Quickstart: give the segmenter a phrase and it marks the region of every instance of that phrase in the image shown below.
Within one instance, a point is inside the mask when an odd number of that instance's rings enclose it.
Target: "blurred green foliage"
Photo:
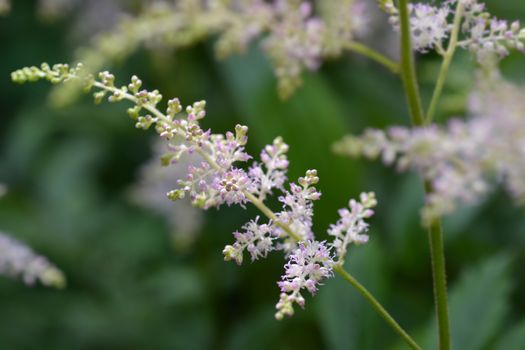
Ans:
[[[0,111],[0,181],[8,184],[10,192],[0,203],[0,228],[24,241],[62,267],[68,278],[68,288],[58,291],[39,287],[28,288],[18,281],[0,279],[0,349],[403,349],[397,338],[353,289],[337,278],[328,281],[315,298],[307,298],[307,309],[280,323],[272,317],[278,294],[276,283],[282,273],[283,257],[273,253],[267,260],[238,267],[222,261],[221,248],[232,239],[229,234],[256,212],[232,208],[209,212],[199,241],[185,252],[173,248],[165,220],[131,203],[128,193],[138,175],[138,167],[149,158],[152,134],[133,129],[122,105],[93,106],[88,96],[74,105],[58,110],[48,107],[46,96],[50,88],[44,84],[19,87],[8,82],[10,71],[28,65],[69,61],[74,48],[84,44],[68,35],[76,16],[49,23],[37,20],[33,1],[15,1],[12,14],[0,19]],[[178,96],[186,103],[203,98],[208,101],[208,116],[204,124],[221,132],[240,122],[250,126],[249,150],[255,153],[279,134],[290,144],[291,179],[311,168],[319,169],[323,198],[316,206],[315,228],[321,237],[350,197],[374,189],[379,199],[378,215],[373,219],[370,244],[351,251],[347,266],[427,348],[432,348],[434,332],[430,267],[425,232],[420,228],[418,213],[423,193],[417,176],[399,174],[378,164],[341,158],[330,153],[331,144],[347,132],[358,133],[366,127],[408,123],[400,81],[382,68],[355,55],[325,64],[319,73],[306,76],[305,84],[289,102],[279,101],[270,67],[258,51],[216,63],[209,43],[181,52],[142,51],[112,69],[121,80],[138,73],[149,88],[157,87],[167,96]],[[525,283],[522,269],[525,259],[525,218],[522,208],[515,208],[506,196],[498,191],[477,207],[465,208],[446,220],[445,229],[454,345],[456,349],[525,349]],[[455,62],[442,107],[441,121],[451,113],[461,113],[472,77],[471,60],[461,55]],[[525,19],[525,5],[518,1],[492,1],[488,5],[501,17]],[[433,56],[419,61],[424,96],[428,96],[439,60]],[[505,61],[504,74],[520,81],[525,81],[525,58],[514,55]]]

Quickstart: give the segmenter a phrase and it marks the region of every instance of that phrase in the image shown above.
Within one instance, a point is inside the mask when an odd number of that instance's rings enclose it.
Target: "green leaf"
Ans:
[[[494,348],[496,350],[520,350],[525,349],[525,319],[516,325],[503,335],[501,339]]]

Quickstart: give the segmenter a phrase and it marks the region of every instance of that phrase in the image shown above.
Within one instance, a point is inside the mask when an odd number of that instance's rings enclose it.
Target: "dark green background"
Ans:
[[[61,267],[69,279],[67,289],[28,288],[18,281],[0,279],[0,349],[404,349],[404,345],[349,285],[336,278],[327,281],[315,298],[308,297],[305,311],[297,309],[295,317],[277,323],[272,316],[279,292],[276,283],[283,271],[283,259],[279,252],[262,261],[240,267],[222,261],[221,249],[233,240],[231,234],[257,212],[231,207],[207,212],[200,239],[188,250],[173,248],[165,220],[130,202],[128,192],[137,179],[139,166],[150,157],[153,134],[134,129],[122,104],[94,106],[89,96],[64,109],[53,109],[46,102],[50,87],[43,83],[20,87],[9,82],[9,72],[22,66],[71,61],[75,47],[87,45],[67,34],[81,12],[50,23],[37,19],[33,1],[14,0],[13,12],[0,20],[0,181],[8,184],[10,192],[0,203],[0,229],[26,242]],[[218,132],[230,131],[237,122],[250,126],[249,150],[257,155],[261,147],[280,134],[290,146],[290,178],[295,178],[311,167],[319,170],[322,200],[315,205],[315,229],[322,240],[329,224],[337,220],[337,210],[362,191],[376,191],[380,203],[372,221],[370,244],[351,250],[348,267],[380,299],[391,312],[426,348],[433,348],[432,291],[426,234],[419,226],[418,210],[422,202],[421,181],[413,174],[400,174],[378,163],[347,159],[331,154],[331,145],[346,133],[359,133],[365,128],[408,123],[402,89],[398,78],[375,64],[353,54],[323,65],[319,73],[305,75],[305,85],[287,103],[278,100],[271,68],[258,49],[222,62],[214,60],[211,41],[176,53],[143,51],[111,67],[121,84],[133,74],[141,76],[147,88],[159,88],[165,96],[177,96],[186,103],[202,99],[208,100],[208,115],[203,124]],[[451,312],[455,349],[525,349],[525,282],[522,275],[525,258],[525,219],[523,208],[519,208],[498,188],[482,204],[464,209],[446,220],[446,249],[451,296]],[[455,62],[443,102],[440,121],[450,114],[460,115],[473,75],[469,55],[459,55]],[[440,60],[431,55],[419,60],[423,95],[428,98]],[[518,1],[489,1],[489,8],[503,18],[525,18],[525,5]],[[525,81],[525,58],[515,54],[504,62],[504,73],[518,81]]]

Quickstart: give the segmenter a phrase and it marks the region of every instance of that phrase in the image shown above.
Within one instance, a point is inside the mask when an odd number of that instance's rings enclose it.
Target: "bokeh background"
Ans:
[[[283,257],[277,253],[262,261],[240,267],[223,261],[221,249],[232,240],[231,233],[256,214],[252,209],[226,208],[199,216],[174,213],[175,221],[143,206],[135,190],[144,175],[141,170],[154,154],[154,133],[134,129],[123,104],[94,106],[89,95],[59,110],[48,104],[49,85],[42,83],[22,87],[10,83],[9,73],[20,66],[71,61],[76,48],[87,45],[94,31],[110,28],[116,19],[109,13],[94,15],[73,9],[65,14],[42,15],[38,1],[15,0],[10,14],[0,18],[0,179],[10,190],[0,202],[0,229],[23,241],[58,265],[67,274],[68,288],[61,290],[26,286],[15,280],[0,278],[0,349],[404,349],[404,345],[353,289],[337,278],[332,279],[292,318],[278,322],[272,317],[279,292],[276,283],[283,271]],[[422,185],[415,174],[400,174],[375,162],[348,159],[332,154],[331,145],[346,133],[359,133],[366,128],[408,123],[400,81],[386,70],[353,54],[324,64],[318,73],[306,75],[304,86],[288,101],[279,101],[271,68],[259,49],[219,62],[214,58],[211,40],[184,50],[140,50],[124,62],[113,62],[110,68],[123,83],[134,73],[140,76],[147,87],[160,89],[165,96],[177,96],[186,103],[206,98],[209,112],[203,124],[221,133],[240,123],[250,126],[249,150],[254,154],[280,134],[290,146],[290,178],[296,178],[312,167],[319,170],[322,200],[315,205],[315,228],[322,239],[329,224],[337,220],[337,210],[362,191],[376,191],[379,201],[377,215],[373,218],[369,245],[351,250],[348,267],[386,306],[397,319],[428,349],[434,345],[431,272],[426,236],[417,213],[422,203]],[[503,192],[497,189],[479,205],[464,208],[444,222],[454,344],[456,349],[525,349],[525,217],[523,208],[515,207]],[[459,55],[454,63],[438,120],[461,114],[473,79],[472,63],[468,55]],[[525,20],[525,4],[511,0],[487,1],[490,11],[504,18]],[[428,98],[439,63],[436,56],[419,58],[420,78],[424,96]],[[525,58],[517,54],[504,61],[503,71],[510,79],[525,82]],[[165,202],[169,212],[188,209]],[[182,236],[175,230],[189,227],[193,231]],[[139,8],[131,0],[126,9]]]

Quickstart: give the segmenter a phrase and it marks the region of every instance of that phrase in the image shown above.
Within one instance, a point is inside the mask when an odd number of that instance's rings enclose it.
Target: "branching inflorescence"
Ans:
[[[431,192],[427,194],[422,216],[424,225],[430,225],[432,221],[455,210],[458,202],[474,203],[490,188],[489,179],[496,179],[502,182],[519,203],[523,203],[525,196],[521,163],[524,139],[523,126],[520,119],[520,111],[525,107],[520,96],[522,89],[504,81],[498,72],[497,63],[512,50],[524,51],[525,31],[517,21],[509,24],[486,13],[484,5],[475,0],[444,1],[440,6],[418,3],[408,5],[410,31],[414,49],[422,53],[434,50],[443,56],[443,62],[424,125],[416,128],[391,127],[386,131],[369,129],[361,136],[348,136],[334,146],[337,153],[374,158],[381,156],[385,164],[396,163],[399,170],[414,169],[430,184]],[[456,118],[450,120],[446,128],[431,124],[453,54],[457,47],[465,48],[474,54],[480,66],[478,73],[476,89],[472,92],[468,110],[469,118],[466,122]],[[399,11],[390,0],[381,0],[382,7],[390,16],[390,23],[399,28]],[[445,39],[449,39],[448,46],[444,47]]]
[[[199,1],[189,0],[177,0],[173,4],[155,3],[136,17],[126,16],[119,20],[112,31],[97,36],[92,46],[80,49],[76,57],[77,62],[83,62],[87,70],[95,72],[115,61],[126,58],[143,45],[180,49],[199,42],[209,37],[216,38],[215,49],[217,57],[225,58],[234,54],[246,52],[252,43],[258,42],[271,63],[278,82],[279,95],[283,98],[289,98],[302,83],[301,74],[305,71],[315,71],[320,65],[323,59],[340,56],[343,52],[354,49],[355,38],[366,31],[366,16],[363,12],[363,5],[360,0],[321,1],[314,6],[311,2],[296,0],[276,0],[272,1],[256,0]],[[53,99],[59,104],[69,100],[76,90],[59,88],[53,93]],[[370,49],[360,45],[355,51],[377,58],[381,56]],[[396,64],[382,57],[380,58],[392,71],[397,69]]]
[[[457,46],[474,53],[479,63],[483,65],[491,64],[508,55],[510,49],[516,49],[524,52],[525,31],[517,21],[511,23],[497,18],[485,11],[485,5],[476,0],[453,0],[444,1],[438,6],[422,3],[409,4],[411,30],[413,49],[423,53],[433,50],[445,56],[444,42],[452,33],[454,26],[454,18],[463,19],[459,28],[462,36],[457,42]],[[390,16],[390,23],[399,30],[399,13],[392,0],[379,0],[383,8]]]
[[[335,237],[334,243],[317,242],[312,230],[313,202],[322,196],[315,186],[319,181],[316,170],[308,170],[304,176],[286,186],[287,180],[286,174],[289,164],[286,154],[288,147],[279,136],[261,151],[260,162],[253,162],[251,166],[242,168],[238,165],[253,159],[245,150],[248,128],[237,124],[235,131],[217,135],[201,128],[200,121],[206,115],[205,102],[200,101],[188,106],[184,110],[177,97],[168,101],[165,113],[157,107],[163,96],[156,90],[150,91],[141,89],[142,82],[135,75],[127,86],[116,87],[114,76],[107,72],[100,73],[97,80],[83,69],[82,65],[71,67],[62,64],[51,67],[44,63],[40,68],[36,67],[25,68],[12,73],[12,79],[19,83],[44,79],[54,83],[77,81],[87,90],[96,89],[94,93],[95,102],[100,103],[105,96],[111,102],[130,100],[134,105],[127,110],[137,128],[146,129],[153,127],[167,145],[168,151],[162,157],[162,162],[166,165],[178,163],[186,156],[198,156],[200,160],[188,166],[186,174],[178,182],[178,187],[166,193],[169,199],[176,200],[188,197],[194,206],[204,209],[236,204],[243,207],[250,202],[266,216],[266,220],[258,217],[243,226],[242,231],[234,233],[235,242],[223,249],[224,258],[241,264],[246,253],[250,255],[252,261],[264,257],[271,251],[282,250],[288,259],[283,278],[279,283],[281,297],[277,305],[277,319],[293,314],[293,303],[304,306],[304,299],[300,292],[305,289],[314,295],[322,280],[332,275],[334,265],[342,266],[349,243],[366,243],[364,234],[369,226],[363,221],[373,215],[371,208],[377,205],[373,193],[361,194],[361,202],[349,201],[350,209],[340,210],[341,219],[329,229],[329,234]],[[274,212],[264,204],[266,198],[278,192],[282,194],[277,198],[282,205],[280,211]]]
[[[468,120],[451,119],[445,129],[435,125],[427,127],[410,129],[403,127],[391,127],[386,131],[370,129],[361,136],[347,136],[335,146],[336,151],[343,154],[373,158],[381,157],[385,164],[396,163],[399,170],[414,169],[432,184],[434,191],[428,196],[422,213],[424,222],[428,224],[432,219],[454,211],[458,202],[475,203],[490,187],[490,180],[494,179],[502,183],[519,204],[525,203],[525,170],[522,165],[525,149],[525,128],[522,117],[525,106],[523,99],[523,88],[504,81],[497,72],[493,72],[488,76],[479,76],[476,89],[471,93],[469,108],[469,116]]]
[[[391,127],[386,131],[369,129],[361,136],[349,136],[334,146],[337,152],[352,156],[381,157],[386,164],[396,164],[399,170],[414,169],[425,179],[425,205],[422,211],[423,223],[428,226],[433,273],[434,290],[441,350],[450,347],[445,265],[440,217],[455,210],[458,202],[474,202],[488,191],[491,179],[499,180],[519,203],[525,202],[525,169],[522,164],[525,153],[525,130],[521,118],[525,105],[522,98],[523,89],[504,81],[498,73],[497,64],[513,50],[525,51],[525,31],[517,21],[510,24],[489,14],[478,0],[450,0],[434,3],[411,3],[407,0],[377,0],[388,16],[390,24],[401,33],[401,61],[400,65],[353,40],[363,28],[362,7],[357,1],[246,0],[206,1],[180,0],[173,5],[157,5],[136,18],[122,20],[113,32],[100,36],[93,47],[78,53],[87,66],[58,65],[24,68],[12,73],[12,79],[20,83],[45,79],[53,83],[68,83],[56,96],[64,96],[64,91],[74,92],[72,82],[87,90],[95,89],[95,102],[128,100],[134,105],[127,110],[137,128],[146,129],[153,127],[166,145],[167,151],[161,158],[164,165],[187,163],[187,169],[167,195],[172,201],[187,197],[195,207],[206,209],[229,205],[254,205],[262,213],[233,233],[234,241],[223,249],[224,259],[241,265],[247,255],[253,261],[263,258],[273,251],[282,251],[287,259],[284,274],[278,284],[280,291],[276,319],[293,315],[295,303],[304,308],[304,291],[314,294],[325,279],[337,273],[356,288],[413,349],[420,348],[361,284],[342,268],[350,245],[367,243],[368,220],[372,216],[377,202],[373,193],[363,193],[339,211],[340,219],[327,230],[333,242],[317,241],[313,231],[313,202],[320,199],[317,170],[309,170],[295,182],[288,181],[288,145],[279,137],[263,149],[257,162],[245,150],[248,128],[241,125],[223,135],[202,128],[199,121],[206,116],[205,101],[199,101],[184,108],[176,97],[168,101],[165,112],[158,108],[163,96],[157,91],[142,90],[142,82],[135,75],[127,86],[117,87],[113,74],[102,72],[96,78],[91,73],[113,60],[125,57],[143,43],[164,45],[177,48],[192,44],[208,36],[216,36],[216,50],[219,58],[246,51],[252,42],[260,38],[261,46],[272,64],[282,98],[290,96],[300,84],[302,71],[317,69],[324,58],[338,56],[347,50],[360,52],[402,75],[413,127]],[[471,94],[467,120],[453,119],[443,128],[432,123],[454,53],[459,48],[472,52],[479,67],[476,89]],[[423,111],[413,59],[414,51],[421,53],[435,52],[443,58],[428,110]],[[272,196],[276,196],[281,207],[274,212],[264,202]]]

